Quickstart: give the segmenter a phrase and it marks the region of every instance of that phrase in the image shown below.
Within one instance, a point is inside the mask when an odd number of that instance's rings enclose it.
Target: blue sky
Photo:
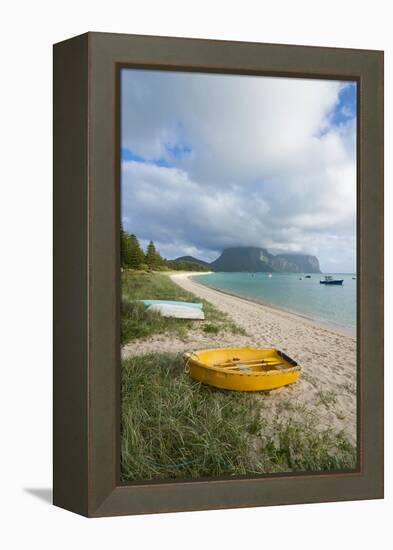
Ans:
[[[345,124],[351,119],[356,118],[356,96],[357,90],[356,83],[355,82],[351,83],[348,83],[344,86],[343,86],[338,95],[338,102],[332,112],[331,119],[332,123],[337,126]]]
[[[285,251],[317,254],[324,271],[354,271],[356,260],[356,84],[350,82],[165,72],[124,69],[122,73],[122,220],[125,228],[137,234],[144,245],[152,238],[164,256],[171,258],[188,253],[211,261],[227,246],[260,246],[276,252]]]
[[[175,144],[166,144],[165,146],[167,157],[153,158],[145,158],[131,150],[126,148],[121,147],[121,161],[131,161],[150,164],[161,167],[175,167],[178,160],[192,153],[192,147],[188,144],[181,141]]]

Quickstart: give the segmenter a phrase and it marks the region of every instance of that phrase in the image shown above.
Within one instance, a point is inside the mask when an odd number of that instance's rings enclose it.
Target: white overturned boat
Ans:
[[[182,319],[189,319],[204,320],[205,317],[202,309],[193,305],[175,303],[160,301],[162,302],[149,304],[147,308],[150,311],[154,311],[159,312],[162,316],[166,317],[170,317]]]
[[[161,300],[143,299],[145,300],[141,300],[144,304],[146,306],[154,305],[159,304],[165,304],[192,307],[202,309],[203,305],[202,303],[190,302],[183,301],[167,300]]]

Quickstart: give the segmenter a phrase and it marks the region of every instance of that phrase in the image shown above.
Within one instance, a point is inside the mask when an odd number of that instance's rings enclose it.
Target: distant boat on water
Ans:
[[[269,278],[272,278],[272,274],[270,272],[268,275]]]
[[[311,278],[311,275],[305,275],[305,278]]]
[[[331,285],[342,285],[343,283],[343,279],[334,279],[333,276],[329,275],[324,276],[324,280],[320,280],[320,284]]]

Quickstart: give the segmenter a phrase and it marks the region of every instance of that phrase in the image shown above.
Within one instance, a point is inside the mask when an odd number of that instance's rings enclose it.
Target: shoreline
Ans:
[[[279,349],[298,362],[302,369],[298,382],[292,385],[276,389],[270,393],[269,399],[271,410],[263,412],[271,418],[294,418],[296,414],[308,411],[316,420],[315,430],[332,429],[338,433],[343,430],[352,442],[356,446],[357,431],[357,344],[354,338],[326,328],[304,317],[283,310],[277,309],[214,289],[195,281],[190,273],[172,274],[170,279],[182,288],[207,301],[230,317],[234,322],[245,330],[246,335],[228,334],[213,336],[202,336],[196,331],[192,331],[185,342],[166,342],[169,349],[179,348],[184,350],[223,347],[250,347]]]
[[[181,335],[161,333],[131,341],[122,348],[122,358],[153,353],[180,354],[195,350],[217,348],[272,348],[279,349],[298,362],[302,370],[299,379],[293,384],[272,390],[264,395],[268,407],[262,407],[261,414],[272,426],[283,421],[294,422],[299,418],[304,422],[312,421],[314,431],[333,430],[336,434],[345,433],[351,444],[356,445],[357,435],[357,342],[351,337],[328,329],[304,317],[219,291],[198,282],[194,272],[166,273],[172,282],[195,297],[206,301],[227,316],[228,321],[243,331],[232,330],[229,324],[227,329],[216,333],[204,330],[210,324],[214,325],[214,320],[196,321]]]
[[[324,330],[333,334],[349,338],[355,342],[357,341],[356,334],[356,331],[355,336],[351,330],[331,323],[318,320],[301,313],[285,309],[275,305],[269,304],[255,298],[247,297],[200,282],[194,281],[194,277],[210,274],[214,272],[186,272],[184,273],[173,273],[169,275],[172,281],[176,282],[176,279],[186,279],[192,281],[195,285],[203,287],[224,295],[233,297],[245,302],[254,304],[278,314],[291,317],[311,325],[321,330]]]

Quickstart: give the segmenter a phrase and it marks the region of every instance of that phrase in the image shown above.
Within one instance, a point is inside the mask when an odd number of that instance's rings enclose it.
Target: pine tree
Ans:
[[[146,259],[146,264],[150,267],[148,268],[153,269],[157,267],[157,252],[154,244],[153,241],[150,241],[147,248],[145,259]]]
[[[156,267],[161,267],[165,265],[166,265],[166,261],[161,255],[157,249],[156,251]]]
[[[166,260],[161,256],[159,252],[156,248],[153,241],[150,241],[146,252],[145,260],[150,269],[157,269],[166,266]]]
[[[121,262],[121,267],[126,268],[130,267],[131,259],[131,251],[129,237],[128,233],[121,227],[120,232],[120,246]]]
[[[143,264],[145,259],[143,251],[135,234],[128,235],[129,250],[130,248],[129,259],[129,267],[133,269],[138,269]]]

